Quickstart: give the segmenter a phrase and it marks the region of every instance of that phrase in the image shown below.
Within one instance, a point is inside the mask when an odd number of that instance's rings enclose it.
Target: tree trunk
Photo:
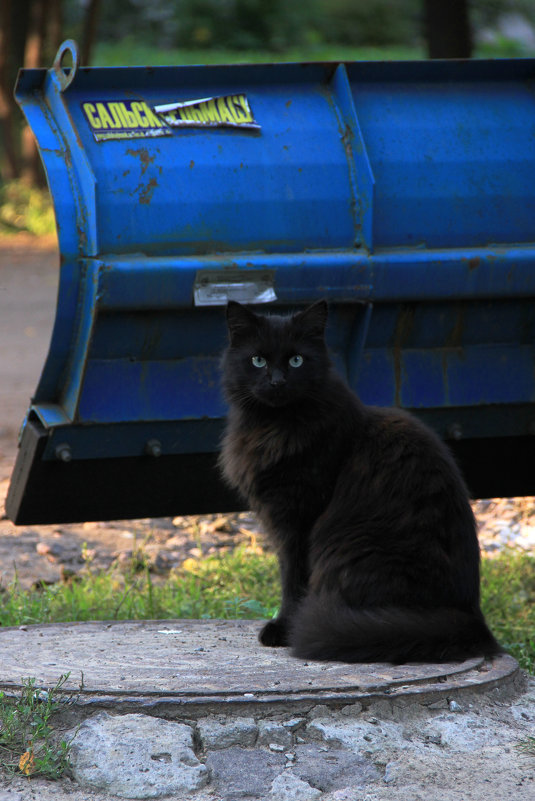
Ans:
[[[62,4],[62,0],[50,0],[50,7],[48,23],[48,39],[49,45],[52,51],[50,59],[52,60],[63,40],[63,25]]]
[[[80,61],[81,65],[88,66],[90,65],[92,51],[95,39],[100,8],[100,0],[89,0],[86,12],[83,39],[80,54]]]
[[[12,0],[1,0],[0,5],[0,124],[4,153],[3,176],[4,180],[10,180],[19,176],[19,166],[15,144],[14,129],[14,119],[15,103],[12,90],[9,51],[9,35],[11,31],[13,4]]]
[[[429,58],[470,58],[472,54],[473,44],[469,16],[469,0],[424,0],[424,7],[425,29]]]
[[[30,69],[42,66],[47,16],[50,9],[50,0],[32,0],[30,7],[30,14],[28,32],[26,40],[24,63],[25,68]],[[39,159],[36,143],[30,128],[26,126],[23,131],[21,144],[22,164],[21,176],[24,181],[32,185],[44,184],[43,173]]]

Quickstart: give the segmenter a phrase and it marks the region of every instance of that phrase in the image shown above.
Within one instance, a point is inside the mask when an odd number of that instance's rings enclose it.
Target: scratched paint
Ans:
[[[139,204],[149,204],[151,201],[155,190],[158,184],[155,178],[151,178],[146,185],[139,185],[134,192],[137,192],[139,189]]]
[[[156,154],[151,156],[146,148],[137,148],[139,149],[128,148],[125,152],[129,155],[139,158],[141,165],[141,174],[144,175],[149,166],[155,161]]]

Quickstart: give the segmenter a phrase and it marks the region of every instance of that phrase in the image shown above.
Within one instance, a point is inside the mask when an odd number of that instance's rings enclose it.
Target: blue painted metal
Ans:
[[[533,434],[535,399],[535,60],[326,64],[92,69],[75,67],[67,75],[58,58],[53,70],[22,70],[15,94],[36,136],[55,205],[61,256],[58,310],[50,350],[30,411],[51,434],[44,458],[55,460],[58,441],[71,443],[73,459],[134,456],[157,427],[164,454],[215,450],[225,408],[219,391],[218,356],[226,340],[222,310],[194,307],[193,287],[203,272],[275,275],[276,307],[287,310],[325,296],[331,301],[330,343],[340,366],[366,403],[398,405],[416,410],[444,435],[460,420],[466,437]],[[155,105],[245,93],[260,129],[204,128],[174,129],[164,136],[96,141],[81,104],[115,103]]]

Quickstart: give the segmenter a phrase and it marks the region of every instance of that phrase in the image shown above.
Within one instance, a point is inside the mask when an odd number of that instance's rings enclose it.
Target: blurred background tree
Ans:
[[[469,14],[469,0],[449,0],[445,2],[441,0],[424,0],[424,31],[427,42],[428,54],[430,58],[471,58],[473,49],[473,37]]]
[[[13,96],[13,88],[19,66],[30,69],[50,65],[64,36],[64,12],[76,6],[80,19],[78,25],[82,47],[82,63],[90,63],[91,51],[95,36],[100,0],[86,0],[82,2],[63,0],[0,0],[0,146],[2,154],[1,167],[4,180],[21,178],[30,185],[43,183],[43,176],[33,136],[28,127],[24,126]]]
[[[193,50],[198,64],[212,59],[214,53],[223,61],[264,60],[351,60],[370,57],[395,58],[403,48],[403,57],[465,57],[487,55],[521,56],[535,53],[535,0],[307,0],[306,4],[293,0],[110,0],[104,3],[99,0],[0,0],[0,170],[4,181],[20,177],[31,185],[43,180],[31,134],[25,129],[12,93],[18,67],[50,66],[61,39],[72,37],[80,43],[81,63],[158,63],[159,58],[170,63],[189,62]],[[376,49],[371,57],[369,48]]]

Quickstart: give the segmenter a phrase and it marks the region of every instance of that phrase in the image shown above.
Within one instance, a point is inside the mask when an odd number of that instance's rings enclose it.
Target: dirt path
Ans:
[[[17,433],[32,394],[36,387],[48,348],[55,313],[58,276],[59,254],[54,242],[50,240],[43,241],[24,236],[0,237],[0,449],[10,455],[14,453]],[[0,479],[5,472],[0,462]]]

